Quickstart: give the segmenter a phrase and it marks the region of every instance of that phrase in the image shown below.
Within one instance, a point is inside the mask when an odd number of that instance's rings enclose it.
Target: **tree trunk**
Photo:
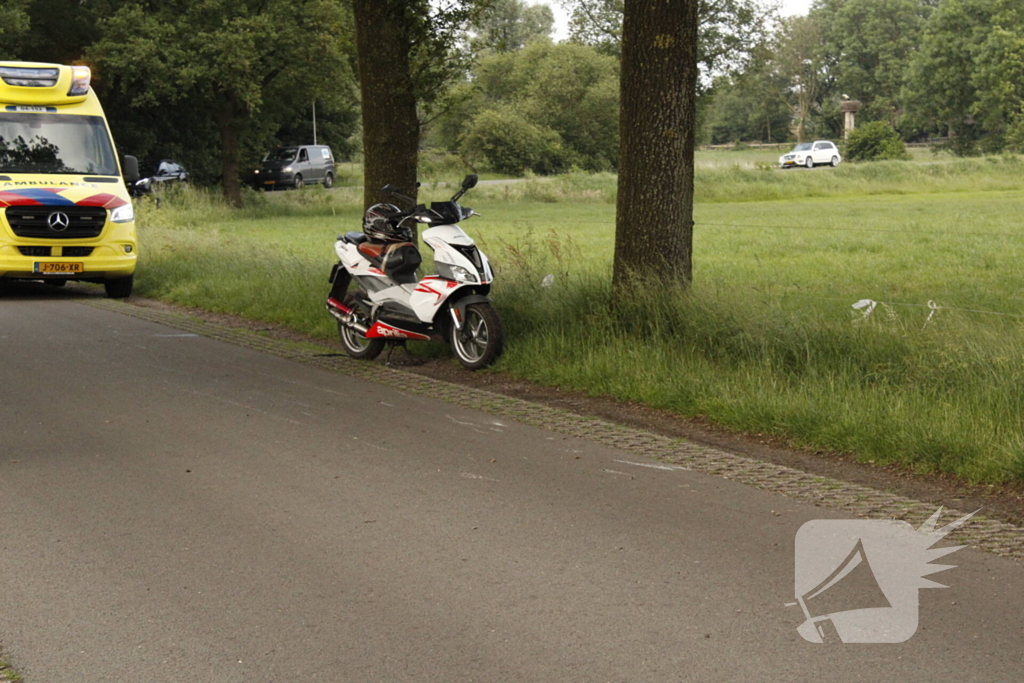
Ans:
[[[618,286],[635,279],[661,280],[684,285],[692,279],[693,173],[696,108],[698,0],[626,0],[623,20],[620,130],[621,138],[613,282]]]
[[[236,108],[232,102],[226,102],[217,113],[217,121],[221,142],[222,180],[224,199],[232,206],[237,207],[241,206],[240,163],[239,159],[240,149],[238,130],[239,123],[236,113]]]
[[[415,198],[420,129],[410,67],[411,27],[416,18],[406,11],[407,2],[400,0],[353,0],[362,106],[364,160],[364,203],[366,207],[385,200],[379,190],[388,183],[399,186],[403,193]]]

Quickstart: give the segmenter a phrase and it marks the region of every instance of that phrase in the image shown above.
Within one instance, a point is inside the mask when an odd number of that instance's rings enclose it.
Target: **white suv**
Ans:
[[[842,161],[839,151],[831,141],[816,141],[812,143],[800,143],[789,153],[779,158],[779,164],[782,169],[794,166],[804,166],[812,169],[815,165],[828,164],[835,167]]]

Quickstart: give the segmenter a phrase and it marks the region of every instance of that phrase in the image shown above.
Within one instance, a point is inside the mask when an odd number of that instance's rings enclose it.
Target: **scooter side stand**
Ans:
[[[408,366],[414,366],[423,365],[425,361],[415,356],[410,352],[405,340],[397,340],[389,342],[387,355],[385,356],[384,365],[391,366],[391,355],[394,351],[396,347],[400,347],[405,351],[406,359],[401,365]]]

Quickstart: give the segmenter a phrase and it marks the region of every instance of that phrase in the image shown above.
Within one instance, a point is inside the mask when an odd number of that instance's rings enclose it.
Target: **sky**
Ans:
[[[550,6],[555,16],[555,24],[554,39],[558,41],[568,37],[568,14],[557,0],[526,0],[531,4],[546,4]],[[781,0],[781,16],[806,15],[812,0]]]

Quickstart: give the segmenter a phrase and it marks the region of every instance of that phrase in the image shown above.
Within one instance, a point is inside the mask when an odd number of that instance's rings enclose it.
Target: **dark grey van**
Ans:
[[[333,186],[335,175],[335,163],[333,155],[329,147],[322,145],[298,145],[292,146],[274,147],[263,159],[259,168],[253,171],[250,182],[255,188],[272,189],[286,187],[301,188],[304,184],[319,183],[328,188]]]

